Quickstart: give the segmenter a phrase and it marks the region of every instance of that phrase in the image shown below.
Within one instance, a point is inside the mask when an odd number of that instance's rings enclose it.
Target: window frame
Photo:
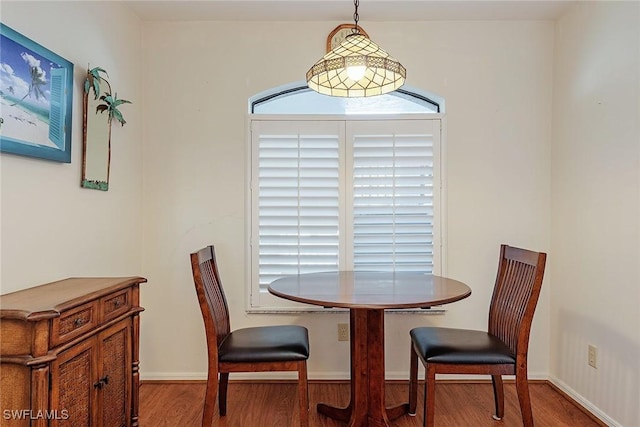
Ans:
[[[439,125],[439,132],[434,143],[434,230],[434,255],[438,260],[434,265],[434,274],[447,275],[447,253],[446,194],[445,145],[446,127],[445,115],[441,113],[430,113],[418,114],[405,114],[345,115],[294,115],[272,114],[247,114],[247,169],[245,258],[246,308],[247,313],[345,312],[345,309],[325,308],[290,301],[271,295],[265,296],[269,304],[256,304],[255,294],[260,292],[260,285],[257,279],[259,266],[258,259],[254,260],[253,252],[258,250],[258,237],[253,234],[257,221],[253,216],[259,211],[253,193],[254,166],[257,168],[253,144],[252,122],[269,121],[340,121],[345,123],[356,121],[422,121],[427,120],[436,122],[433,126]],[[422,309],[390,310],[390,311],[407,314],[412,313],[441,313],[445,310],[437,306],[428,310]],[[342,165],[347,159],[340,159]],[[347,197],[344,193],[339,197]],[[259,191],[256,184],[255,191]],[[347,225],[347,229],[353,226]]]
[[[256,112],[256,110],[261,104],[265,104],[281,98],[308,92],[313,92],[306,83],[299,82],[289,85],[285,85],[254,96],[249,101],[249,110],[250,114],[259,115],[265,115],[265,113]],[[413,89],[406,89],[402,87],[386,95],[394,96],[415,102],[415,103],[422,104],[423,108],[429,108],[434,110],[430,112],[418,113],[410,113],[412,114],[440,114],[443,110],[443,100],[432,94],[423,93]],[[393,113],[397,115],[402,113]]]

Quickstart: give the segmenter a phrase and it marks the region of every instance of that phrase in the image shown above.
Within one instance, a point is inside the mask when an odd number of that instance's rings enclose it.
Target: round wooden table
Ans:
[[[348,308],[350,312],[351,394],[349,406],[340,408],[321,403],[317,407],[318,412],[346,423],[351,427],[390,426],[390,421],[408,413],[408,402],[388,409],[385,405],[384,335],[384,309],[423,308],[454,302],[468,297],[472,292],[467,285],[458,281],[429,274],[413,272],[364,272],[340,271],[289,276],[273,281],[268,288],[270,293],[289,300],[326,307]]]

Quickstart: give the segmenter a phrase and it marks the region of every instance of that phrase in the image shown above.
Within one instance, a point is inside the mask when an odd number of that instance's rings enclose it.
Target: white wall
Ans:
[[[553,381],[598,413],[611,425],[640,426],[640,310],[640,101],[640,2],[587,2],[573,7],[556,25],[552,161],[552,280],[551,309],[552,323],[550,375]],[[598,347],[598,369],[587,366],[587,344]]]
[[[142,246],[142,179],[141,174],[142,98],[140,85],[141,73],[139,56],[141,32],[137,17],[116,3],[82,2],[22,2],[2,1],[2,22],[22,34],[74,63],[74,79],[71,164],[65,164],[5,154],[0,155],[1,203],[1,292],[5,293],[72,276],[140,275]],[[88,64],[105,68],[109,72],[110,81],[120,97],[135,102],[120,108],[128,122],[123,128],[114,124],[112,132],[110,190],[105,192],[80,188],[82,157],[82,87]]]
[[[310,329],[312,353],[309,363],[310,378],[346,378],[349,368],[348,343],[337,343],[336,323],[346,321],[346,315],[324,314],[284,315],[246,314],[245,257],[246,124],[247,98],[269,88],[304,79],[305,71],[323,54],[325,38],[338,22],[273,23],[261,22],[145,22],[144,41],[144,255],[144,271],[150,282],[142,295],[147,310],[142,317],[141,371],[144,378],[203,378],[207,367],[204,331],[191,276],[188,254],[206,245],[215,243],[234,327],[282,323],[300,323]],[[370,36],[403,63],[408,71],[407,84],[444,96],[447,106],[447,132],[449,276],[467,282],[473,290],[472,297],[449,306],[445,316],[387,315],[387,370],[390,377],[408,377],[409,329],[414,326],[434,324],[484,328],[496,271],[500,242],[548,251],[550,243],[550,159],[553,43],[553,22],[463,22],[387,23],[362,23]],[[547,278],[534,323],[529,368],[533,377],[546,377],[549,364],[549,282]]]

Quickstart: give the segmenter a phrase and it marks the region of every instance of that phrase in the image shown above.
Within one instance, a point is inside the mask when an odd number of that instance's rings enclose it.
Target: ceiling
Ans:
[[[142,20],[149,21],[335,21],[352,22],[354,8],[353,1],[349,0],[124,0],[123,4],[135,12]],[[445,20],[555,20],[563,13],[567,6],[577,0],[506,0],[500,1],[468,0],[361,0],[359,7],[360,22],[375,21],[422,21]]]

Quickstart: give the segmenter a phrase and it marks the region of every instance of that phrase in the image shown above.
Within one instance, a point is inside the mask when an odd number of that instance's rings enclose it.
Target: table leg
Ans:
[[[408,403],[386,409],[385,404],[384,336],[384,309],[350,309],[351,383],[351,396],[349,405],[345,408],[339,408],[320,403],[317,407],[318,412],[335,419],[348,423],[348,427],[390,427],[390,421],[408,412]]]

